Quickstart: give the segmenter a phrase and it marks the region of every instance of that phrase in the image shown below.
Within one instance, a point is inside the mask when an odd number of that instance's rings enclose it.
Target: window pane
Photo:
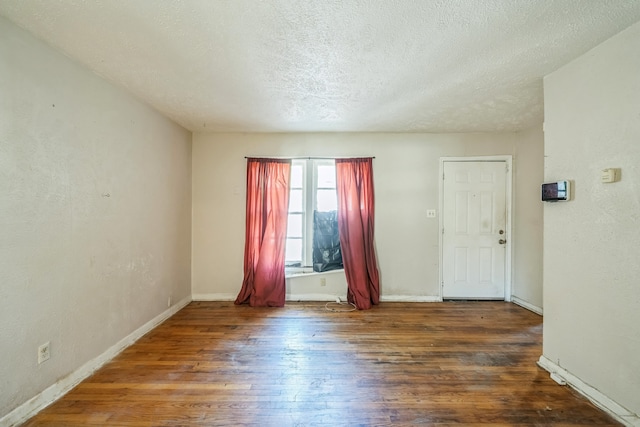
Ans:
[[[335,165],[318,165],[317,170],[317,184],[318,188],[336,188],[336,178]]]
[[[288,214],[287,235],[288,238],[295,237],[302,237],[302,214]]]
[[[335,189],[328,190],[317,190],[317,211],[323,212],[337,210],[337,195]]]
[[[303,166],[299,164],[292,164],[291,169],[290,188],[303,188]]]
[[[289,212],[304,212],[303,205],[303,191],[301,188],[300,190],[292,189],[290,190],[289,207]]]
[[[302,261],[302,239],[290,239],[288,238],[286,242],[285,255],[285,261],[287,262],[298,261]]]

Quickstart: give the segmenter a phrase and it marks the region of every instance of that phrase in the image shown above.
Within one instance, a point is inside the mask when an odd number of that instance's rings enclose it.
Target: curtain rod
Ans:
[[[291,157],[272,157],[250,156],[244,156],[245,159],[251,158],[262,159],[275,158],[273,159],[296,160],[335,160],[339,159],[360,158],[370,158],[375,159],[375,156],[369,156],[347,157]]]

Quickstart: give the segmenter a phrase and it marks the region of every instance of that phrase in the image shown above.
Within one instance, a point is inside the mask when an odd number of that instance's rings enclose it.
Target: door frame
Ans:
[[[514,246],[512,244],[514,238],[512,220],[513,180],[512,155],[496,155],[494,156],[445,157],[440,157],[438,178],[439,184],[439,291],[439,300],[443,302],[443,254],[444,248],[443,243],[444,223],[443,219],[444,199],[444,168],[445,162],[504,162],[506,166],[506,193],[505,197],[506,211],[506,222],[505,227],[507,231],[507,241],[505,251],[505,278],[504,301],[509,302],[512,300],[512,251]]]

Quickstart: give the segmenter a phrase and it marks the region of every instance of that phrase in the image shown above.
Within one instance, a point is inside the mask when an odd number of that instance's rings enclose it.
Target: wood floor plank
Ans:
[[[542,351],[542,317],[505,302],[383,303],[372,310],[336,313],[325,310],[325,303],[289,303],[283,308],[253,308],[225,302],[194,302],[146,335],[58,401],[27,422],[24,426],[323,426],[504,425],[612,426],[620,425],[569,388],[557,385],[536,363]]]

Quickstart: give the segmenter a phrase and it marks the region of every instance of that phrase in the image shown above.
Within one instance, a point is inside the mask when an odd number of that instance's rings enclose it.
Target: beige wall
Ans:
[[[194,299],[234,299],[242,281],[242,263],[244,243],[246,156],[374,156],[374,176],[376,192],[376,239],[381,277],[382,298],[415,301],[436,299],[439,295],[438,272],[439,247],[438,242],[438,219],[426,218],[427,209],[438,209],[439,192],[439,158],[445,156],[514,155],[518,139],[542,147],[542,134],[532,130],[523,134],[321,134],[193,134],[193,252],[192,287]],[[331,273],[327,278],[327,287],[321,287],[318,276],[288,281],[288,299],[308,299],[346,295],[346,284],[343,273]],[[529,267],[527,258],[531,255],[540,259],[541,243],[537,240],[530,243],[513,262],[514,276],[531,276],[539,264]],[[539,199],[539,176],[531,178],[522,173],[515,185],[516,192],[523,188],[522,200]],[[527,279],[517,289],[527,298],[540,294],[540,290],[528,290],[527,287],[541,287],[540,281]],[[542,165],[541,149],[526,148],[526,161]],[[529,212],[524,222],[514,217],[514,240],[535,214]],[[527,193],[531,187],[537,188],[535,194]],[[540,302],[531,297],[533,305]]]
[[[544,205],[544,356],[633,413],[640,414],[640,69],[640,22],[545,78],[545,180],[569,179],[574,182],[574,201]],[[600,180],[601,170],[610,167],[622,168],[622,181],[604,185]]]
[[[0,17],[0,273],[0,417],[97,356],[142,325],[166,310],[169,296],[174,302],[190,297],[191,138],[190,133],[48,47]],[[51,360],[37,365],[37,347],[48,340],[51,344]]]
[[[542,284],[543,204],[540,199],[541,185],[543,181],[544,165],[544,137],[541,126],[517,133],[514,175],[515,186],[514,205],[515,227],[518,233],[513,249],[514,262],[513,281],[512,291],[515,302],[525,305],[535,311],[540,312],[543,306]]]

